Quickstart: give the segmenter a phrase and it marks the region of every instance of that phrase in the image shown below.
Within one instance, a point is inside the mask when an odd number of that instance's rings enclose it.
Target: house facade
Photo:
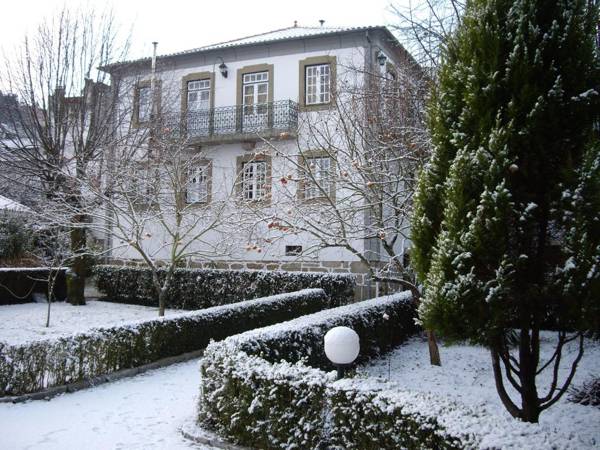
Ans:
[[[329,136],[336,142],[340,106],[351,102],[348,86],[365,86],[374,72],[385,77],[395,77],[396,68],[406,63],[409,56],[386,27],[332,28],[295,26],[174,54],[115,64],[102,68],[110,74],[130,118],[126,127],[143,131],[159,116],[161,130],[178,130],[178,137],[185,133],[185,145],[190,155],[203,154],[187,172],[185,203],[191,207],[198,205],[198,214],[210,214],[210,204],[227,200],[247,227],[230,223],[228,235],[212,230],[192,245],[209,247],[219,239],[227,241],[227,250],[210,257],[191,258],[190,265],[221,268],[349,272],[357,274],[360,290],[357,297],[367,297],[376,293],[364,261],[347,248],[373,249],[370,258],[378,258],[378,240],[363,234],[350,234],[344,238],[353,245],[324,243],[309,229],[298,231],[282,224],[278,217],[308,214],[298,208],[299,203],[313,205],[310,214],[319,215],[319,208],[352,198],[352,190],[335,181],[337,177],[345,176],[337,161],[314,137],[315,133]],[[111,257],[116,260],[140,259],[135,251],[113,244]],[[148,245],[156,244],[156,254],[169,249],[160,249],[160,230],[148,231]],[[369,221],[369,212],[361,211],[348,220]],[[406,245],[402,240],[393,243],[400,258]],[[310,180],[297,174],[303,166],[310,168]],[[147,138],[152,141],[151,129]]]

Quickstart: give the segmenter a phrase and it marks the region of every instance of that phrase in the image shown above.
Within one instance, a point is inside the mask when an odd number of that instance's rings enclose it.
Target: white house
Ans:
[[[189,175],[186,203],[207,204],[232,194],[234,207],[240,208],[241,214],[262,216],[265,220],[251,232],[242,227],[227,239],[231,244],[227,253],[213,258],[210,265],[220,268],[352,272],[358,274],[366,290],[360,296],[372,294],[364,262],[342,245],[322,245],[308,232],[289,232],[273,218],[299,213],[289,198],[315,204],[314,214],[318,215],[319,199],[325,196],[339,203],[353,194],[334,182],[335,162],[322,148],[314,148],[314,140],[308,135],[316,129],[306,123],[317,123],[336,139],[331,119],[346,87],[367,84],[372,73],[394,78],[397,69],[411,58],[387,28],[379,26],[348,28],[304,27],[294,26],[257,35],[157,57],[154,73],[151,58],[115,63],[102,69],[110,73],[123,103],[130,106],[132,128],[143,129],[151,120],[153,113],[176,118],[170,122],[184,124],[191,153],[202,150],[203,158]],[[378,258],[378,240],[355,233],[346,237],[354,248],[371,249],[369,259]],[[316,183],[296,182],[297,164],[311,168]],[[139,259],[134,251],[119,249],[112,252],[114,259]],[[399,240],[392,244],[400,256],[403,252],[404,243]],[[147,235],[158,242],[160,233],[156,230]],[[359,221],[369,221],[369,213],[361,212]],[[223,238],[215,233],[202,241]],[[271,234],[283,230],[275,239]],[[294,191],[289,194],[292,183]]]

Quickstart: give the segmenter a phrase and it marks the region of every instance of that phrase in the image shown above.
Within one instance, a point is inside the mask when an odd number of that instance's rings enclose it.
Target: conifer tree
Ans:
[[[430,125],[435,153],[420,177],[413,220],[414,262],[419,279],[424,283],[425,293],[418,312],[423,326],[453,340],[466,339],[487,345],[491,352],[496,386],[502,403],[514,417],[536,423],[541,412],[556,402],[567,390],[583,352],[583,332],[599,325],[589,321],[600,314],[600,147],[594,134],[594,112],[599,110],[599,65],[594,41],[597,12],[586,0],[469,0],[462,23],[445,48],[439,83],[430,107]],[[558,332],[556,351],[549,361],[540,360],[540,330],[550,322]],[[566,362],[560,358],[565,345],[573,340],[579,349],[566,379],[558,379],[555,367]],[[554,373],[551,385],[537,388],[536,377],[544,369]],[[521,398],[511,398],[504,383],[510,383]]]

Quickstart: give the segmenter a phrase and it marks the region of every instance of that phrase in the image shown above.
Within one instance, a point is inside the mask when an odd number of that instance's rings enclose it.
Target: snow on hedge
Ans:
[[[203,425],[213,429],[228,439],[257,448],[318,448],[328,433],[323,413],[329,397],[328,388],[333,376],[319,369],[332,369],[323,352],[323,336],[331,327],[344,325],[353,328],[361,338],[361,359],[374,355],[402,341],[414,332],[414,307],[410,293],[406,292],[327,310],[261,329],[253,330],[207,346],[202,366],[201,395],[199,405],[199,420]]]
[[[401,381],[388,383],[380,379],[359,377],[337,381],[323,350],[323,335],[333,326],[346,325],[356,330],[361,338],[361,361],[365,360],[396,344],[413,332],[414,307],[409,292],[394,295],[323,311],[267,327],[246,332],[209,345],[201,366],[202,375],[198,417],[200,425],[211,429],[230,441],[256,448],[275,449],[318,448],[322,447],[372,449],[386,448],[487,449],[509,449],[586,448],[579,437],[556,428],[522,423],[512,418],[498,416],[482,405],[469,405],[441,394],[407,389]],[[426,360],[427,348],[424,342],[419,349]],[[396,335],[390,335],[390,323],[396,330]],[[398,358],[414,357],[398,353]]]
[[[468,405],[437,393],[420,392],[409,390],[400,382],[386,382],[379,380],[357,378],[338,381],[329,386],[332,402],[332,422],[339,421],[332,428],[337,444],[347,448],[365,448],[366,443],[377,443],[378,448],[411,447],[410,443],[398,437],[404,433],[406,438],[410,438],[410,430],[415,424],[420,428],[427,427],[434,435],[423,434],[423,429],[413,433],[415,448],[460,448],[534,450],[559,449],[563,450],[596,448],[594,442],[584,442],[574,433],[561,427],[525,423],[506,415],[499,415],[482,405]]]
[[[213,339],[219,339],[257,327],[268,325],[326,308],[329,300],[322,289],[308,289],[302,291],[263,298],[160,318],[128,322],[114,327],[98,328],[66,337],[60,337],[19,345],[10,345],[0,342],[0,395],[16,395],[38,391],[49,387],[71,383],[129,368],[136,367],[168,357],[202,349]]]

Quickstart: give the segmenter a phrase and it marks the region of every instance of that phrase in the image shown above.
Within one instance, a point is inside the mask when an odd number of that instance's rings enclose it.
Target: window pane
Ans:
[[[197,80],[188,82],[188,109],[191,111],[205,111],[209,109],[210,101],[210,80]]]
[[[252,162],[244,163],[243,168],[242,191],[244,200],[259,200],[263,198],[266,192],[266,161],[259,161],[257,162]]]
[[[305,100],[306,104],[328,103],[330,100],[330,71],[331,69],[329,64],[325,64],[306,67],[306,76],[305,83],[306,87]]]
[[[316,157],[312,158],[307,158],[306,163],[307,169],[305,187],[305,198],[308,199],[323,197],[325,192],[329,192],[330,186],[330,175],[331,159],[328,157]]]
[[[145,122],[150,118],[151,104],[150,87],[139,87],[138,90],[138,120],[141,122]]]
[[[202,202],[206,202],[208,197],[207,168],[206,166],[191,167],[188,173],[188,179],[186,195],[186,201],[189,203]]]

